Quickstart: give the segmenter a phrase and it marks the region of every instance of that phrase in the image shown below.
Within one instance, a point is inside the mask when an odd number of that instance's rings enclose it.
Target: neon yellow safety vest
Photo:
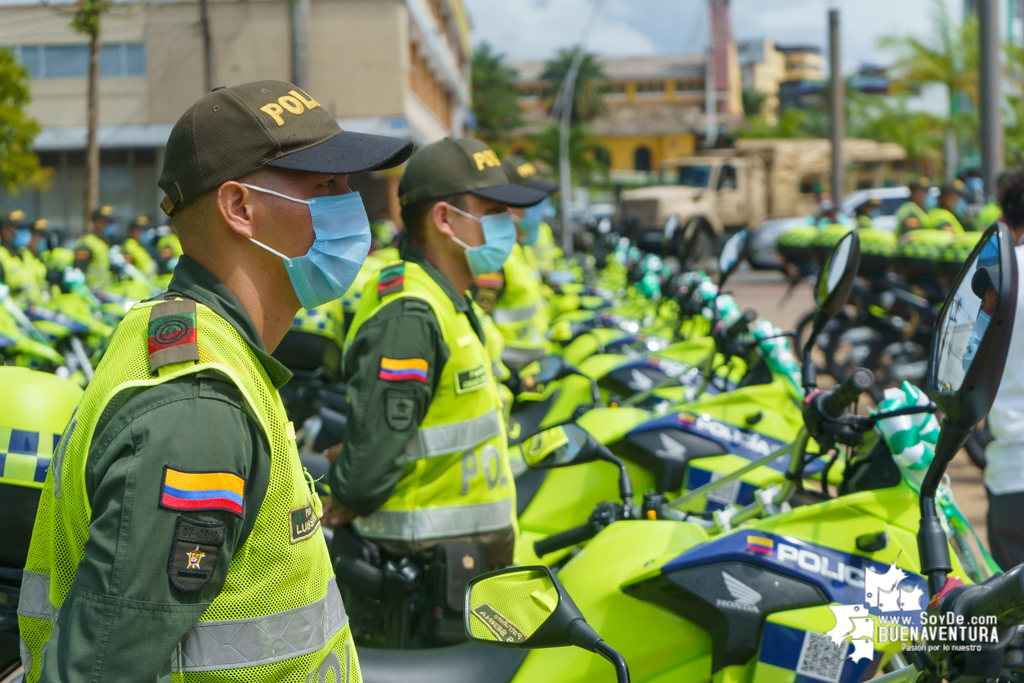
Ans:
[[[177,362],[158,369],[156,378],[150,374],[148,345],[150,310],[165,303],[143,302],[132,308],[117,329],[104,358],[56,448],[43,489],[23,579],[18,615],[29,683],[37,681],[41,672],[30,663],[39,660],[73,580],[88,537],[91,511],[85,485],[86,463],[96,424],[108,403],[125,388],[157,385],[185,375],[217,371],[235,384],[258,418],[271,447],[271,480],[249,538],[232,560],[222,590],[170,656],[175,683],[282,681],[297,683],[327,680],[327,673],[333,670],[333,681],[359,681],[361,677],[347,618],[321,533],[293,534],[291,512],[320,506],[309,487],[296,450],[294,429],[263,366],[235,329],[210,309],[195,304],[199,362]]]
[[[2,269],[2,278],[0,278],[0,283],[7,285],[11,291],[12,295],[17,295],[21,292],[24,282],[24,265],[20,258],[15,255],[5,247],[0,244],[0,269]]]
[[[896,232],[898,238],[909,232],[921,229],[927,229],[929,226],[929,220],[928,215],[922,208],[912,201],[906,201],[898,210],[896,214],[896,219],[897,223]]]
[[[157,243],[158,259],[158,264],[162,274],[171,273],[176,265],[183,252],[178,235],[172,232],[160,237]]]
[[[539,226],[537,241],[530,247],[537,259],[537,267],[540,272],[545,275],[555,269],[556,261],[558,257],[557,248],[554,239],[553,231],[548,223],[542,221]]]
[[[87,254],[78,252],[86,249],[92,254],[86,269],[86,283],[90,288],[99,289],[106,287],[113,283],[113,278],[110,268],[109,246],[103,239],[91,233],[85,233],[75,243],[76,261],[85,258]]]
[[[121,246],[122,253],[126,256],[130,256],[134,266],[148,278],[152,278],[156,276],[157,272],[156,262],[144,247],[136,240],[132,238],[127,238]]]
[[[509,468],[506,433],[500,402],[487,351],[465,313],[458,311],[450,298],[423,268],[412,262],[397,261],[384,266],[377,278],[367,283],[345,345],[350,346],[360,327],[384,306],[403,297],[419,298],[431,306],[450,354],[440,374],[434,396],[422,422],[405,447],[403,475],[389,499],[378,510],[355,521],[356,529],[370,539],[411,542],[471,535],[516,528],[514,483]]]
[[[550,345],[545,336],[549,325],[547,307],[541,293],[540,283],[532,274],[521,247],[516,244],[504,266],[504,287],[495,304],[491,316],[505,340],[503,359],[506,365],[517,369],[550,353]]]
[[[928,214],[928,228],[935,230],[942,230],[956,235],[963,234],[965,231],[958,218],[953,213],[946,209],[940,207],[931,210]]]

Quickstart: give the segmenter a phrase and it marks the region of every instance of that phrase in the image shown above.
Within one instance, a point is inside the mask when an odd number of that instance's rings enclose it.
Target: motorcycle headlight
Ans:
[[[669,341],[663,337],[653,336],[647,338],[645,341],[645,345],[648,350],[652,352],[661,351],[669,346]]]

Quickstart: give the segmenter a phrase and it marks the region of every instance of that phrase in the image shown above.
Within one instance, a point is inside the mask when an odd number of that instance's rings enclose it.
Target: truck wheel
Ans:
[[[676,252],[685,270],[690,271],[704,270],[706,272],[714,272],[718,267],[715,259],[716,249],[715,238],[705,228],[698,228],[692,239],[687,242],[680,239]]]

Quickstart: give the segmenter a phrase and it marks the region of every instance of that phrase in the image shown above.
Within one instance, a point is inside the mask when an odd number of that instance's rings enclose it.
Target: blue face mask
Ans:
[[[967,208],[967,201],[962,197],[958,199],[958,200],[956,205],[954,209],[954,213],[963,215]]]
[[[930,211],[938,206],[938,198],[930,194],[925,198],[922,208],[926,211]]]
[[[108,224],[103,231],[103,236],[105,240],[110,241],[114,239],[116,235],[117,229],[115,224]]]
[[[465,249],[467,261],[474,278],[500,270],[510,254],[516,242],[516,229],[510,213],[506,211],[499,214],[489,215],[479,218],[457,208],[449,205],[454,212],[481,223],[484,237],[484,244],[477,247],[471,247],[455,237],[451,237],[454,242]]]
[[[302,306],[308,310],[341,298],[350,288],[367,256],[370,245],[370,225],[359,192],[321,197],[309,200],[298,199],[259,187],[243,184],[251,189],[308,205],[316,238],[305,256],[288,257],[257,241],[252,242],[283,259],[294,290]]]
[[[530,208],[535,208],[539,211],[543,221],[548,221],[554,218],[556,214],[556,211],[550,197],[545,197],[539,204]]]
[[[146,247],[153,245],[155,235],[155,231],[151,229],[146,229],[148,230],[144,230],[140,233],[139,240],[140,244]]]
[[[539,236],[539,230],[540,224],[543,220],[543,216],[538,204],[534,206],[527,208],[523,217],[516,220],[518,229],[524,234],[519,239],[520,243],[527,246],[536,243]]]
[[[983,311],[979,311],[977,319],[968,340],[967,347],[963,363],[964,371],[968,370],[977,352],[978,348],[991,319],[990,315]]]
[[[23,249],[29,246],[31,239],[31,230],[27,228],[23,228],[16,231],[13,240],[13,245],[15,249]]]

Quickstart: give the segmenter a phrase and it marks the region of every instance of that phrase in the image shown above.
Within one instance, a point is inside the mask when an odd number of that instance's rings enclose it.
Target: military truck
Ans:
[[[754,229],[765,220],[806,215],[817,211],[817,192],[830,187],[831,143],[825,139],[745,139],[736,142],[735,148],[705,151],[698,155],[665,161],[660,167],[659,184],[621,193],[615,221],[620,230],[646,251],[676,256],[690,268],[703,268],[730,232],[746,227]],[[847,168],[846,187],[848,191],[867,188],[906,184],[905,151],[898,144],[848,138],[842,147]]]

